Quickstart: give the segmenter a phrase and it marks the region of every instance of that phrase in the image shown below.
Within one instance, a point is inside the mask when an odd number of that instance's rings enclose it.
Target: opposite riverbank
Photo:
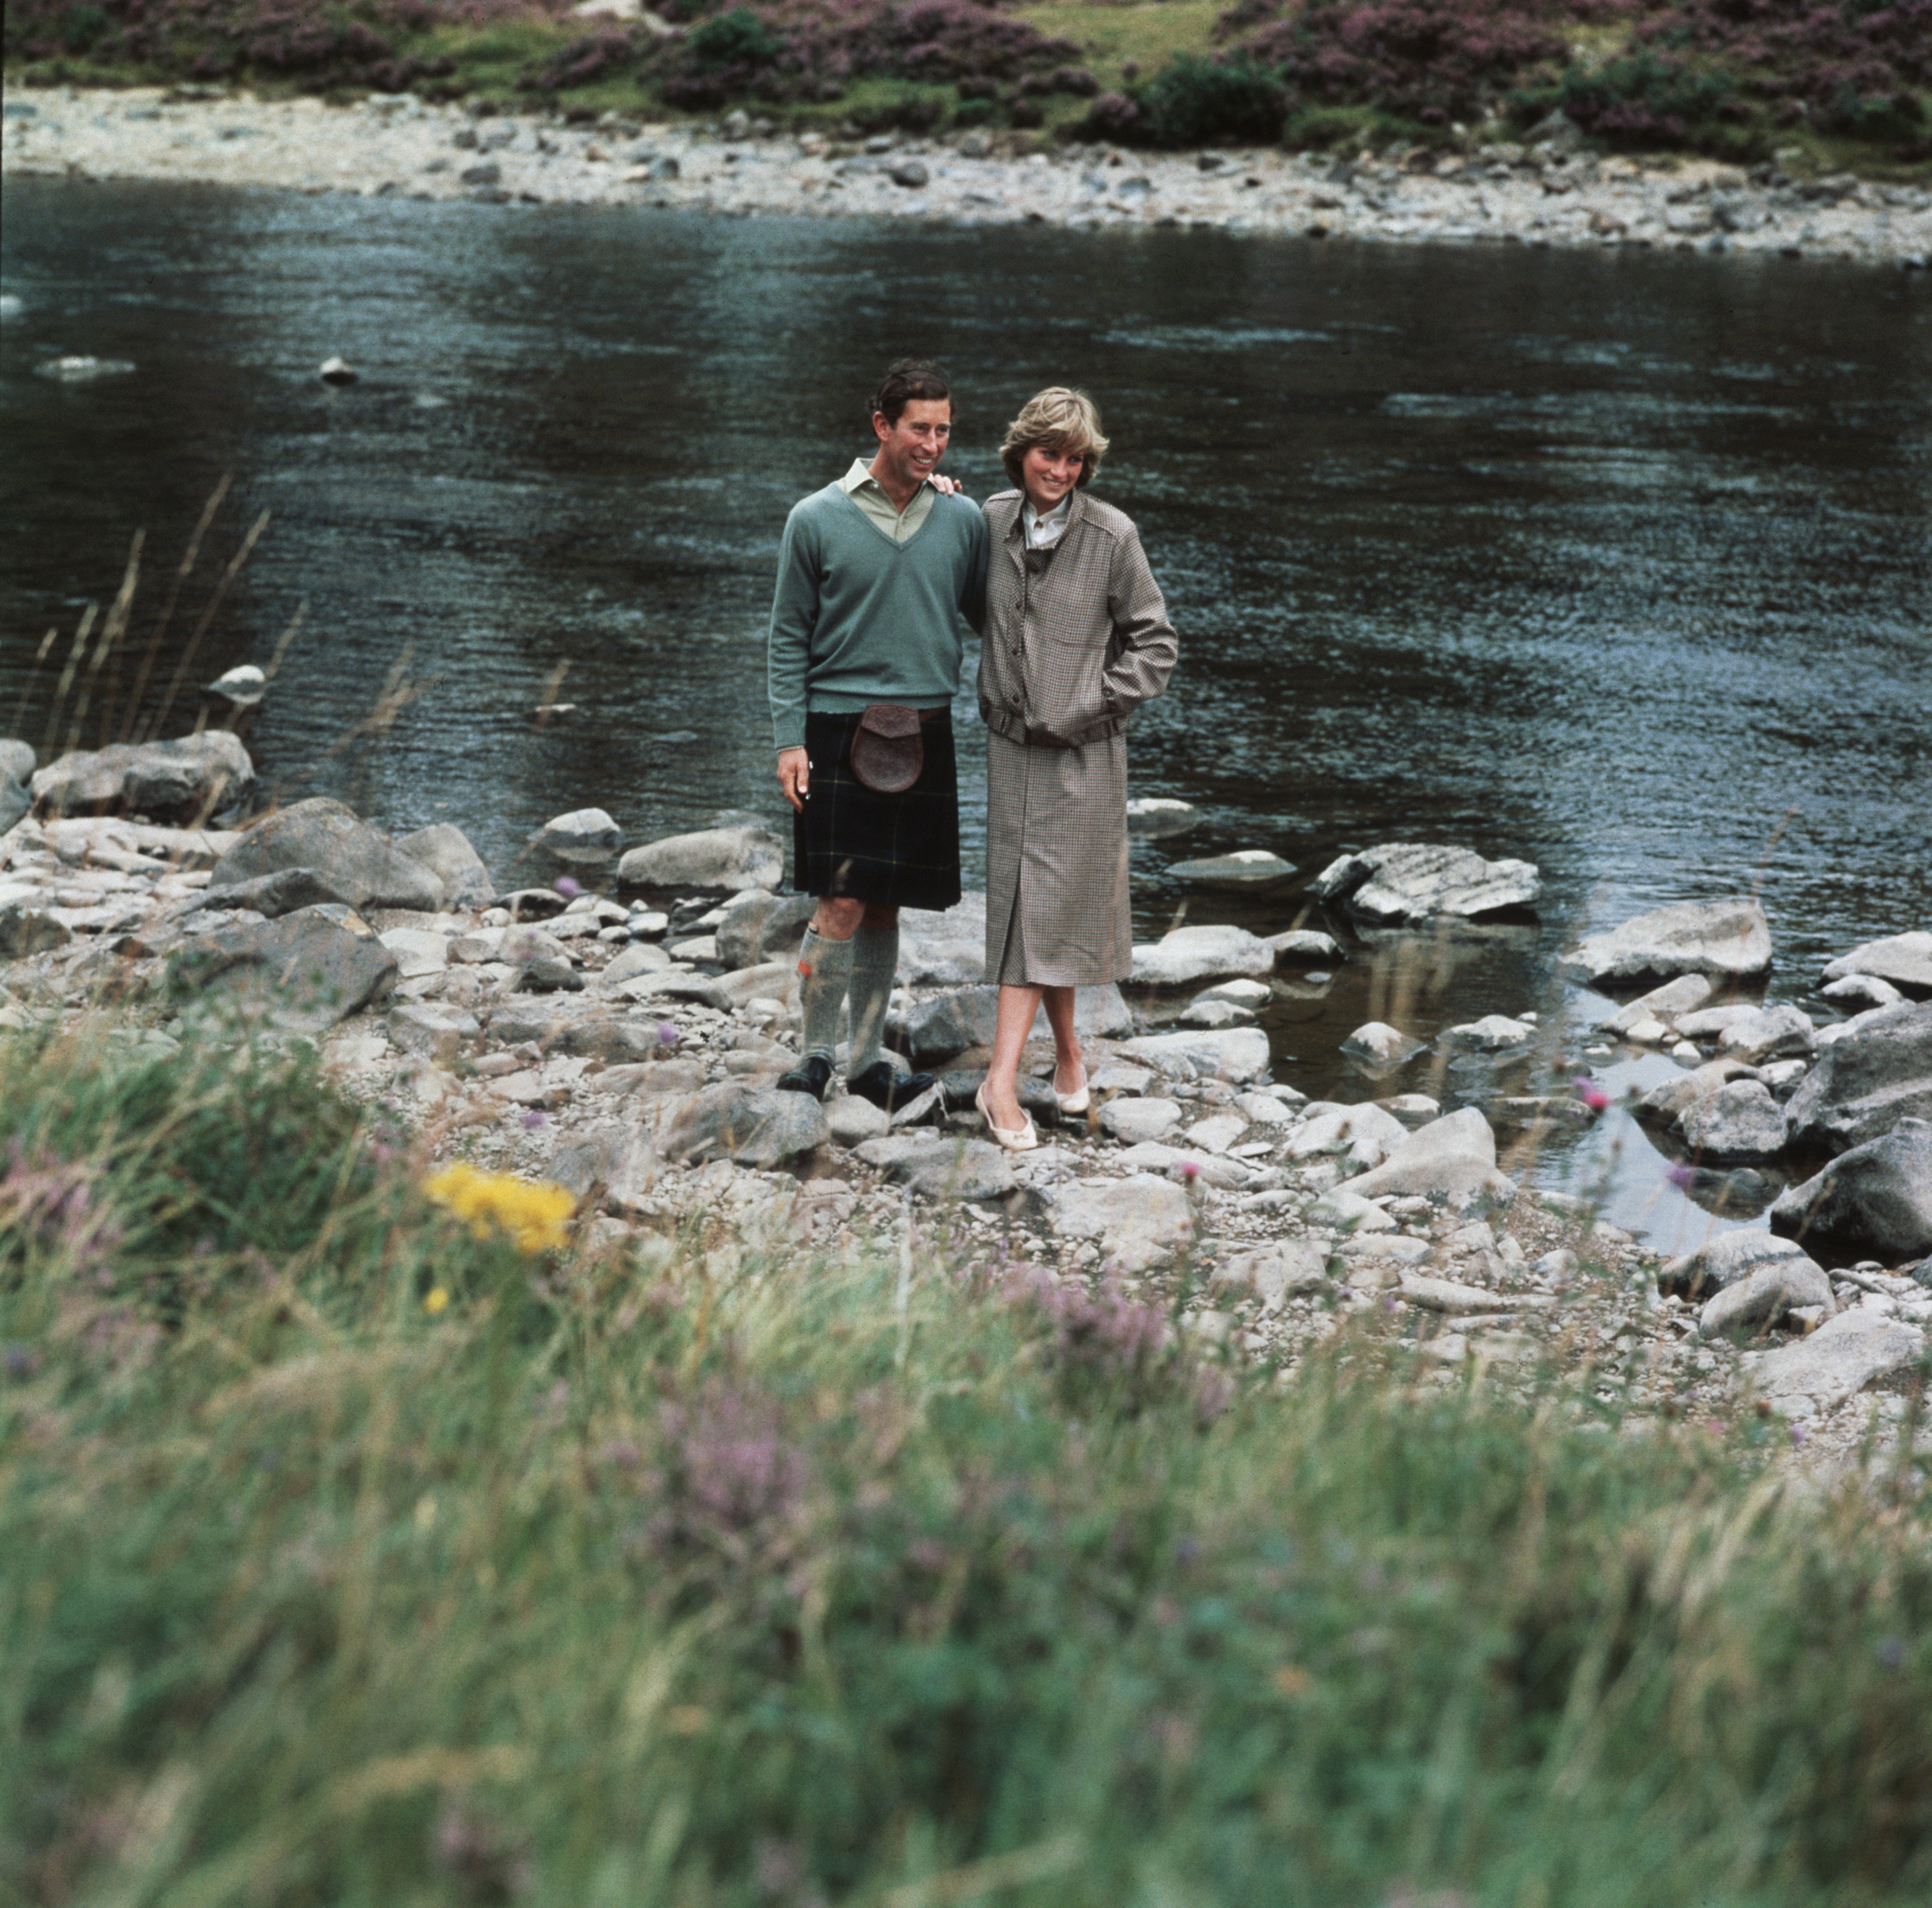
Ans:
[[[1162,154],[1106,146],[1022,151],[982,131],[932,138],[886,133],[858,142],[758,130],[742,113],[712,126],[605,118],[578,126],[545,116],[484,116],[406,96],[376,96],[339,106],[310,98],[186,99],[164,91],[44,88],[6,92],[3,161],[8,172],[482,202],[510,208],[568,203],[751,215],[894,217],[954,225],[1044,223],[1084,229],[1182,226],[1344,241],[1669,248],[1845,260],[1923,269],[1932,262],[1932,190],[1840,174],[1799,179],[1767,164],[1747,170],[1701,158],[1601,157],[1563,137],[1445,157],[1425,151],[1341,159],[1266,148]]]

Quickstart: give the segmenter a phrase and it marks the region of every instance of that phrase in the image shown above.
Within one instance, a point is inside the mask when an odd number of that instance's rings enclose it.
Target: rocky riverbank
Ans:
[[[1813,1456],[1846,1457],[1922,1384],[1932,1306],[1932,937],[1909,934],[1847,956],[1835,985],[1852,1017],[1817,1028],[1794,1007],[1704,1004],[1768,958],[1768,934],[1754,903],[1688,904],[1579,944],[1572,964],[1594,979],[1678,971],[1622,1010],[1606,1039],[1671,1046],[1682,1069],[1666,1119],[1776,1122],[1784,1147],[1801,1111],[1824,1165],[1773,1216],[1790,1237],[1728,1232],[1667,1262],[1595,1216],[1588,1188],[1560,1197],[1527,1188],[1538,1132],[1600,1109],[1593,1090],[1450,1110],[1418,1092],[1348,1104],[1312,1102],[1273,1071],[1256,1012],[1288,969],[1344,958],[1335,940],[1310,929],[1265,940],[1232,926],[1190,926],[1137,951],[1135,984],[1082,997],[1094,1113],[1062,1122],[1043,1078],[1027,1092],[1046,1144],[1012,1156],[980,1137],[970,1098],[986,1065],[994,991],[982,981],[983,896],[940,916],[908,914],[890,1039],[942,1084],[892,1117],[849,1095],[820,1105],[771,1084],[796,1055],[796,947],[807,904],[780,893],[782,844],[748,814],[616,856],[617,830],[599,809],[558,817],[532,846],[549,879],[506,892],[452,825],[392,839],[334,801],[314,799],[234,828],[194,824],[247,789],[253,770],[232,736],[211,735],[35,766],[22,744],[0,744],[14,820],[0,840],[0,1022],[16,1030],[107,1011],[116,1039],[159,1054],[187,1040],[309,1037],[346,1090],[380,1108],[425,1153],[554,1180],[577,1196],[584,1236],[616,1244],[695,1226],[722,1244],[944,1234],[969,1259],[1027,1253],[1069,1277],[1191,1286],[1190,1330],[1287,1365],[1343,1327],[1408,1341],[1446,1381],[1474,1371],[1501,1384],[1552,1366],[1641,1415],[1778,1412]],[[1340,862],[1320,878],[1344,902],[1448,911],[1534,890],[1534,870],[1456,850],[1393,847]],[[1490,1016],[1443,1036],[1456,1047],[1503,1050],[1532,1038],[1534,1017]],[[82,798],[161,819],[74,814]]]
[[[887,134],[852,144],[780,134],[736,113],[718,126],[607,120],[580,127],[546,117],[484,117],[401,96],[376,96],[341,107],[313,99],[184,98],[157,90],[46,89],[6,92],[3,160],[9,172],[98,179],[136,178],[523,206],[576,203],[752,215],[898,217],[962,225],[1048,223],[1091,229],[1180,226],[1384,242],[1478,242],[1731,251],[1924,267],[1932,261],[1932,192],[1843,175],[1798,179],[1770,165],[1746,171],[1700,160],[1641,160],[1592,155],[1574,135],[1440,158],[1429,153],[1342,159],[1266,149],[1159,155],[1098,146],[1022,151],[978,131],[940,140]]]

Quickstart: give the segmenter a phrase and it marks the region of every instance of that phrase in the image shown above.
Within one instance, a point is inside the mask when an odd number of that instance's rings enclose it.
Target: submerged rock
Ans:
[[[1386,844],[1336,859],[1310,884],[1310,892],[1318,898],[1342,904],[1366,920],[1382,925],[1398,925],[1446,916],[1472,918],[1530,907],[1540,896],[1540,875],[1534,864],[1520,860],[1489,861],[1469,850],[1420,844]]]
[[[1340,1051],[1378,1068],[1391,1068],[1402,1063],[1421,1050],[1424,1043],[1384,1022],[1372,1022],[1357,1028],[1340,1043]]]
[[[1173,862],[1165,871],[1168,876],[1188,885],[1232,892],[1267,892],[1286,884],[1297,873],[1295,866],[1270,851],[1246,849],[1217,856]]]
[[[1127,801],[1125,812],[1129,836],[1133,838],[1161,838],[1186,832],[1195,827],[1198,820],[1198,812],[1192,804],[1172,798],[1139,798]]]
[[[1594,983],[1664,980],[1690,973],[1739,979],[1760,976],[1771,970],[1772,954],[1769,926],[1761,904],[1754,898],[1678,903],[1638,916],[1607,933],[1586,938],[1562,956],[1563,970]]]

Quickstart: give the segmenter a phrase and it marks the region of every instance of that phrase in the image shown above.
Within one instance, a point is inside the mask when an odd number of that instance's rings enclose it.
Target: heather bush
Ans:
[[[301,1050],[250,1052],[211,1022],[162,1059],[81,1022],[60,1033],[0,1039],[0,1895],[33,1906],[95,1900],[298,1904],[677,1903],[735,1908],[1002,1900],[1040,1908],[1303,1902],[1892,1908],[1932,1887],[1932,1559],[1922,1474],[1908,1460],[1838,1483],[1787,1480],[1761,1427],[1624,1426],[1608,1374],[1520,1372],[1505,1393],[1427,1376],[1400,1350],[1346,1329],[1290,1372],[1204,1348],[1180,1328],[1186,1285],[1060,1280],[1010,1239],[925,1217],[908,1246],[856,1233],[818,1252],[712,1212],[679,1236],[559,1248],[554,1190],[432,1167],[424,1148],[334,1094]]]
[[[1213,57],[1181,56],[1171,62],[1130,98],[1116,94],[1097,98],[1076,130],[1080,137],[1176,148],[1231,142],[1272,143],[1280,134],[1287,104],[1283,88],[1273,73],[1241,53]]]

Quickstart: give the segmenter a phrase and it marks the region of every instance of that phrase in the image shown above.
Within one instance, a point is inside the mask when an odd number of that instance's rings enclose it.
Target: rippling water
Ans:
[[[962,398],[956,470],[976,496],[997,488],[999,429],[1034,388],[1064,380],[1094,391],[1114,440],[1101,491],[1137,518],[1184,641],[1174,691],[1136,722],[1130,754],[1136,792],[1182,796],[1204,811],[1194,837],[1136,849],[1138,928],[1164,928],[1184,898],[1160,872],[1174,854],[1262,845],[1312,869],[1343,845],[1420,837],[1538,861],[1549,886],[1540,926],[1385,946],[1270,1012],[1282,1074],[1312,1092],[1362,1093],[1334,1047],[1410,975],[1429,983],[1403,1006],[1416,1030],[1536,1003],[1574,1048],[1548,956],[1577,931],[1668,900],[1761,888],[1775,925],[1778,992],[1807,1000],[1821,958],[1869,935],[1931,923],[1932,294],[1923,275],[1790,261],[1496,248],[1348,247],[1188,232],[1086,234],[372,201],[20,179],[4,195],[5,287],[22,305],[0,336],[8,455],[0,479],[0,718],[43,742],[56,674],[84,601],[112,596],[134,530],[148,532],[140,635],[206,497],[224,472],[236,479],[201,567],[226,560],[260,511],[272,520],[189,673],[265,661],[300,604],[306,618],[249,740],[265,778],[291,793],[338,792],[395,830],[456,820],[505,873],[534,826],[567,807],[606,806],[635,841],[742,806],[779,816],[763,699],[762,626],[784,512],[868,443],[862,398],[884,360],[914,350],[948,362]],[[1627,1160],[1612,1210],[1654,1232],[1685,1217]],[[133,361],[130,376],[68,386],[32,374],[54,352]],[[1278,928],[1300,914],[1294,895],[1274,902],[1192,903],[1190,915]],[[346,740],[394,677],[421,690],[380,734]],[[558,670],[580,715],[538,731],[528,715]],[[194,581],[156,674],[165,681],[202,598]],[[332,352],[364,374],[340,392],[314,376]]]

